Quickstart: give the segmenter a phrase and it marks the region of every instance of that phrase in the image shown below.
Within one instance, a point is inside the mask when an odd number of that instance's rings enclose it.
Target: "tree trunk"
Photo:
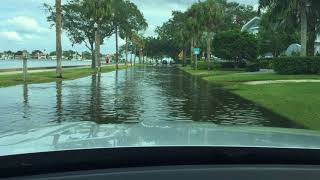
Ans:
[[[125,39],[126,43],[125,41],[126,46],[125,44],[125,49],[126,57],[125,64],[127,67],[128,59],[128,36],[126,35]]]
[[[118,66],[119,60],[119,54],[118,39],[118,26],[116,26],[116,36],[115,34],[116,38],[116,58],[115,56],[116,60],[116,69],[119,69],[119,64]]]
[[[94,72],[96,68],[96,55],[93,41],[92,44],[90,41],[91,53],[91,58],[92,60],[91,67]]]
[[[198,67],[198,55],[195,55],[195,67],[194,65],[195,69],[196,71]],[[194,46],[197,46],[197,41],[195,37],[194,40],[195,38],[194,42]]]
[[[134,51],[135,52],[134,57],[134,66],[136,62],[136,58],[138,51],[136,47]]]
[[[194,40],[192,36],[191,40],[190,53],[190,63],[192,67],[193,65],[193,54],[194,44]]]
[[[141,51],[142,57],[142,64],[145,64],[145,57],[143,51]]]
[[[315,43],[317,36],[317,30],[316,26],[317,22],[317,17],[316,19],[315,15],[311,14],[308,17],[308,38],[307,51],[307,55],[310,56],[314,56],[315,54]]]
[[[308,24],[306,8],[304,7],[302,7],[301,10],[301,56],[307,56],[307,46],[308,34],[307,36]]]
[[[186,64],[185,60],[186,62],[186,52],[184,49],[182,52],[182,65],[184,68]]]
[[[211,34],[212,33],[208,32],[207,45],[207,64],[208,70],[210,70],[210,66],[211,52]]]
[[[95,60],[98,67],[98,70],[100,73],[101,69],[101,65],[100,50],[100,41],[99,24],[98,27],[95,33],[96,38],[95,41]]]
[[[143,50],[139,49],[139,64],[143,63],[141,62],[142,58],[141,55],[142,55],[141,51]]]
[[[56,51],[57,61],[56,74],[57,78],[62,78],[62,48],[61,37],[61,33],[62,17],[61,0],[56,0],[56,35]]]

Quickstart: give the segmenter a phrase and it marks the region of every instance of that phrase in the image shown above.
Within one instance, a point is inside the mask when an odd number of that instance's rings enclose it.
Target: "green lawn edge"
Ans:
[[[91,68],[79,68],[75,69],[65,69],[63,72],[63,78],[57,78],[56,75],[55,71],[39,72],[29,73],[27,77],[27,84],[47,83],[51,82],[62,81],[73,80],[85,77],[96,74]],[[18,73],[20,74],[0,75],[0,88],[8,87],[13,86],[24,84],[22,73]],[[117,70],[115,66],[105,66],[101,68],[101,73],[105,73]],[[130,66],[120,65],[119,70],[130,68]]]
[[[320,83],[292,83],[276,84],[254,85],[246,85],[242,82],[254,81],[275,80],[309,79],[320,79],[320,75],[282,75],[271,73],[250,74],[243,71],[224,71],[220,70],[207,72],[207,70],[193,70],[189,67],[180,67],[179,69],[193,76],[197,76],[208,82],[221,87],[227,90],[231,93],[235,94],[260,106],[282,116],[283,117],[302,125],[313,130],[320,130]]]

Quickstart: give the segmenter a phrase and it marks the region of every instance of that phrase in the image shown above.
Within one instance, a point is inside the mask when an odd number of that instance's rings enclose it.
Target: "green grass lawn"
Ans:
[[[27,83],[30,84],[39,83],[54,82],[59,79],[56,78],[55,71],[50,71],[48,72],[43,72],[29,73],[27,79]],[[63,76],[62,80],[72,80],[92,75],[93,73],[92,69],[90,68],[82,68],[78,69],[68,69],[63,71]],[[5,87],[22,84],[24,83],[22,77],[22,73],[20,74],[4,75],[0,75],[0,87]],[[101,72],[104,73],[108,72],[113,71],[115,70],[115,66],[105,66],[107,67],[102,67]],[[124,69],[127,67],[123,66],[119,66],[119,69]]]
[[[195,71],[188,68],[181,68],[191,74],[196,76],[200,76],[207,81],[219,85],[221,85],[233,93],[238,95],[257,104],[283,116],[302,125],[314,130],[320,130],[320,83],[289,83],[275,84],[253,85],[245,85],[243,82],[253,81],[302,79],[320,79],[320,75],[280,75],[272,73],[256,74],[250,74],[242,72],[237,72],[231,71],[227,72],[223,71],[210,72],[204,71]]]

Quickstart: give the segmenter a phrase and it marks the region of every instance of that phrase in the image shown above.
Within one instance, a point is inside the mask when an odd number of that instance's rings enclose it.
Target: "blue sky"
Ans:
[[[43,3],[54,4],[54,0],[0,0],[0,51],[11,50],[15,51],[20,50],[26,50],[31,51],[37,49],[43,50],[45,49],[49,52],[55,50],[55,32],[53,28],[50,28],[50,24],[46,20],[46,13],[42,5]],[[147,35],[152,35],[155,28],[160,25],[171,17],[171,10],[186,10],[193,2],[197,2],[197,0],[131,0],[137,4],[139,8],[143,13],[149,23],[149,27],[145,33]],[[67,50],[71,49],[79,51],[83,51],[87,50],[84,45],[76,45],[73,47],[64,33],[62,39],[63,45],[63,49]],[[106,43],[102,47],[102,53],[114,53],[114,36],[104,42]],[[256,5],[258,0],[234,0],[234,1],[245,4]],[[125,42],[120,41],[120,45]],[[61,1],[66,2],[66,0]]]

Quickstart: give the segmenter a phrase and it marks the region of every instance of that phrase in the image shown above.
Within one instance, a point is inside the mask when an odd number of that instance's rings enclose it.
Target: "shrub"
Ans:
[[[319,74],[320,72],[320,57],[282,57],[280,58],[275,58],[273,61],[273,66],[275,71],[280,74]]]
[[[220,65],[222,69],[232,69],[236,68],[235,64],[233,63],[235,62],[219,62]],[[246,62],[242,61],[243,62],[239,62],[237,63],[237,68],[246,68],[247,64],[246,66]]]
[[[247,65],[246,70],[248,72],[256,72],[260,71],[260,67],[259,63],[251,63]]]
[[[205,61],[199,61],[198,64],[198,70],[208,70],[208,63]],[[221,67],[219,63],[211,62],[209,62],[209,69],[212,70],[220,69]]]
[[[260,59],[259,61],[259,65],[261,69],[273,69],[273,59]]]

